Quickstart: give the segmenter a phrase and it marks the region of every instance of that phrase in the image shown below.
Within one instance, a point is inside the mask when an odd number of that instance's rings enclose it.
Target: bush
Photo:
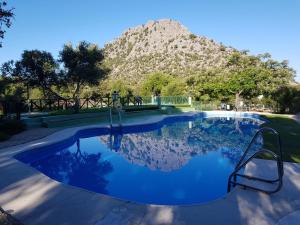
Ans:
[[[0,134],[0,142],[3,141],[4,141],[10,138],[10,135],[7,134],[1,131]]]
[[[5,120],[0,122],[0,131],[1,129],[0,137],[1,135],[0,140],[5,140],[9,138],[10,136],[21,132],[25,130],[26,129],[26,125],[21,121],[17,120]]]
[[[159,72],[151,74],[150,73],[147,77],[146,81],[142,84],[141,91],[141,95],[146,96],[148,96],[154,94],[161,94],[162,89],[170,83],[173,79],[174,78],[170,75]]]
[[[296,86],[284,86],[277,90],[273,96],[273,98],[276,102],[278,104],[279,112],[282,113],[296,113],[300,112],[300,85]]]
[[[162,88],[161,92],[162,96],[181,96],[186,94],[186,85],[183,81],[174,79],[175,80],[170,81],[166,86],[162,87]]]
[[[190,34],[189,37],[189,38],[193,40],[197,38],[198,37],[194,34]]]

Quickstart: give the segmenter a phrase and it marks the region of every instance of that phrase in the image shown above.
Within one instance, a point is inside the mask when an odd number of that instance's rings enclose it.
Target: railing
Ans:
[[[75,99],[31,99],[29,100],[23,100],[18,102],[10,101],[0,101],[0,114],[2,111],[3,117],[9,114],[15,113],[28,112],[46,112],[60,110],[66,110],[71,109],[75,107]],[[79,98],[79,109],[100,108],[107,108],[112,106],[113,101],[111,96],[101,96],[94,98]],[[137,96],[127,96],[125,97],[120,97],[119,100],[122,106],[137,105],[157,105],[159,102],[158,97],[142,96],[139,102]],[[189,105],[191,102],[188,96],[160,96],[160,105]],[[196,110],[203,111],[218,110],[222,110],[220,101],[202,102],[204,101],[192,101],[192,105]],[[271,104],[270,106],[256,104],[246,104],[238,109],[240,111],[276,111],[276,108],[272,108]],[[230,111],[234,109],[234,107],[231,103]]]
[[[112,128],[112,122],[113,124],[112,115],[112,109],[110,106],[109,111],[109,118],[110,124],[110,128]]]
[[[122,119],[121,110],[118,110],[119,126],[120,127],[122,127]]]
[[[249,144],[236,166],[234,171],[230,175],[228,179],[228,184],[227,191],[230,192],[232,187],[238,185],[243,187],[270,194],[277,192],[281,189],[282,185],[282,178],[284,173],[282,148],[281,139],[279,133],[275,130],[268,127],[264,127],[259,130],[256,133]],[[267,154],[271,156],[276,161],[277,165],[277,172],[278,178],[274,179],[265,179],[253,176],[245,175],[238,172],[243,168],[252,160],[262,154]],[[250,150],[252,146],[255,142],[259,135],[263,135],[264,132],[270,132],[277,136],[278,154],[275,153],[267,149],[260,149],[253,153],[246,161],[245,159]],[[244,183],[237,182],[237,177],[241,177],[249,180],[253,180],[272,184],[277,183],[277,187],[273,190],[268,190],[248,185]]]
[[[153,100],[152,104],[158,104],[158,98],[160,98],[160,103],[163,105],[185,105],[189,104],[189,97],[187,96],[162,96],[158,97],[154,96],[152,102]]]
[[[31,99],[27,100],[20,101],[21,108],[21,112],[49,111],[64,110],[74,108],[75,104],[75,99]],[[111,95],[106,97],[88,98],[79,98],[79,109],[98,108],[102,108],[111,107],[113,103]],[[9,113],[15,112],[16,102],[0,101],[0,110],[4,111],[4,114]],[[130,105],[145,104],[143,98],[142,102],[138,102],[135,96],[129,96],[125,97],[120,97],[120,103],[124,106]],[[147,102],[150,100],[145,97],[145,99]]]
[[[113,126],[113,110],[111,106],[109,109],[109,115],[110,127],[112,130]],[[118,114],[119,126],[121,129],[122,125],[122,119],[121,110],[117,110]]]

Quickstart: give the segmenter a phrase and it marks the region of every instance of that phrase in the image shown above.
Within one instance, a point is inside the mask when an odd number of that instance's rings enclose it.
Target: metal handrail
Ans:
[[[112,121],[113,123],[112,118],[112,109],[110,106],[109,110],[110,124],[110,128],[112,128]]]
[[[235,186],[238,185],[255,190],[264,192],[270,194],[274,193],[280,190],[282,186],[282,178],[284,173],[283,162],[283,157],[281,140],[280,136],[278,132],[272,128],[266,127],[262,127],[264,128],[259,129],[256,133],[252,139],[241,157],[234,170],[230,175],[228,179],[228,184],[227,191],[230,192],[231,190],[231,185]],[[259,155],[266,153],[270,155],[277,161],[278,178],[274,180],[264,179],[257,177],[247,175],[239,174],[238,173],[241,169],[247,165],[252,159]],[[245,158],[259,134],[262,134],[267,131],[270,132],[276,135],[277,137],[277,142],[279,150],[279,155],[269,150],[265,149],[261,149],[252,154],[245,162],[243,162]],[[238,176],[251,180],[255,180],[263,182],[272,183],[278,182],[278,185],[276,189],[271,191],[265,190],[244,184],[238,183],[237,180],[237,176]],[[234,179],[232,182],[232,178]]]
[[[109,110],[110,124],[110,128],[114,127],[113,126],[112,110],[112,107],[110,107]],[[119,125],[119,127],[122,127],[122,119],[121,112],[122,111],[118,110]]]
[[[121,110],[118,110],[119,121],[119,125],[121,128],[122,124],[122,121]]]
[[[268,127],[263,127],[258,130],[250,142],[240,159],[235,168],[239,167],[239,166],[243,161],[248,153],[252,146],[259,134],[263,134],[266,131],[272,132],[273,134],[277,135],[277,142],[279,149],[278,148],[281,160],[283,158],[282,149],[281,139],[279,134],[275,129]]]

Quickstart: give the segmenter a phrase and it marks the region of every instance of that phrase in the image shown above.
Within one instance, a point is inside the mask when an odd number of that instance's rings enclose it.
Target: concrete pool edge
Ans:
[[[178,221],[182,224],[193,224],[183,221],[189,221],[193,219],[184,215],[194,212],[194,223],[207,219],[209,213],[221,208],[226,211],[231,207],[236,208],[237,197],[248,198],[244,193],[248,193],[250,197],[249,202],[253,201],[256,197],[261,198],[261,193],[246,191],[242,191],[238,189],[222,198],[214,201],[198,205],[182,206],[168,206],[148,205],[119,200],[106,196],[60,183],[49,178],[37,171],[13,158],[14,155],[20,152],[29,146],[35,147],[39,146],[49,145],[50,142],[46,142],[48,137],[52,136],[53,141],[58,141],[58,137],[62,139],[68,135],[64,134],[65,129],[42,139],[18,146],[2,149],[0,153],[0,191],[1,195],[0,200],[0,204],[6,210],[13,210],[12,214],[22,221],[27,224],[62,224],[68,221],[76,222],[71,224],[107,224],[113,221],[122,221],[136,222],[139,224],[177,224],[173,221]],[[230,218],[231,224],[253,224],[250,216],[247,223],[241,222],[245,220],[244,214],[239,222],[234,218]],[[69,218],[74,212],[74,207],[78,203],[77,208],[82,214],[82,218],[78,215],[73,218]],[[217,218],[212,218],[205,224],[215,224]],[[152,123],[154,120],[160,121],[169,116],[160,116],[160,118],[153,118]],[[67,129],[75,130],[90,127],[94,127],[95,125]],[[294,210],[300,206],[300,200],[299,198],[297,204],[293,205]],[[298,165],[291,164],[292,167],[296,167],[300,170]],[[87,210],[84,208],[89,201]],[[41,213],[45,216],[39,219]],[[183,218],[177,218],[179,213]],[[157,218],[149,216],[155,214]],[[268,200],[268,195],[263,198]],[[48,200],[46,196],[52,196]],[[197,113],[190,113],[191,116]],[[187,209],[193,212],[186,212]],[[279,196],[281,201],[283,196]],[[224,223],[217,224],[227,224],[225,220]],[[90,208],[94,205],[95,209]],[[271,221],[275,222],[274,217]],[[265,224],[274,224],[272,223],[262,223]],[[96,210],[101,208],[100,212]],[[16,192],[21,194],[16,195]],[[31,189],[26,191],[27,188]],[[55,194],[49,194],[50,192]],[[37,201],[40,201],[38,205]]]

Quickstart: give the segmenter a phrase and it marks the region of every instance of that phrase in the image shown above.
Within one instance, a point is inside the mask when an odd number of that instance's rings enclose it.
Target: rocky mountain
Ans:
[[[165,20],[150,21],[145,24],[129,29],[118,38],[110,43],[106,44],[104,50],[106,57],[106,65],[112,69],[109,78],[112,79],[121,79],[133,84],[142,81],[150,73],[160,71],[179,76],[187,76],[194,73],[211,68],[220,67],[225,64],[226,58],[234,49],[225,46],[203,36],[198,36],[190,32],[188,29],[178,22],[170,19],[163,19]]]

